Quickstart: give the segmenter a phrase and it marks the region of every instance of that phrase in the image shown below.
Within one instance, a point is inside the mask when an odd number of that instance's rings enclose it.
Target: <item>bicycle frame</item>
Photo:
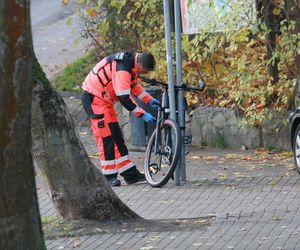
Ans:
[[[158,143],[160,140],[160,133],[159,129],[161,125],[162,120],[164,119],[162,118],[161,117],[161,113],[162,109],[159,107],[157,116],[156,129],[156,137],[154,145],[154,152],[155,154],[159,153],[158,148]]]
[[[161,153],[159,150],[159,144],[161,139],[160,128],[162,121],[168,118],[168,111],[169,107],[168,102],[168,96],[167,89],[165,88],[162,95],[162,106],[158,108],[157,118],[156,127],[156,134],[154,148],[154,154]]]

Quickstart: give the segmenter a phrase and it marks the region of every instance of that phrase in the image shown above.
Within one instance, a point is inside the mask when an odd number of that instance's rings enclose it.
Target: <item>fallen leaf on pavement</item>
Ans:
[[[218,158],[214,156],[192,156],[191,159],[199,159],[212,160]]]
[[[254,158],[249,156],[245,156],[240,158],[243,160],[248,161],[257,160]]]
[[[151,246],[144,246],[146,247],[141,247],[140,250],[149,250],[154,249],[157,247]]]
[[[273,186],[277,184],[279,182],[277,180],[273,180],[269,182],[268,183],[268,184]]]
[[[76,237],[75,240],[74,244],[74,248],[79,248],[81,246],[80,237]]]
[[[169,204],[174,203],[174,200],[170,200],[168,201],[161,201],[158,203],[163,204]]]
[[[222,180],[227,179],[228,179],[228,176],[224,173],[220,173],[217,175],[221,178],[219,179],[224,179]]]
[[[190,186],[192,186],[197,187],[202,185],[202,183],[195,183]]]
[[[294,155],[292,151],[283,151],[285,152],[281,152],[280,155],[282,157],[290,158],[294,156],[292,155]]]
[[[237,154],[226,154],[225,157],[227,159],[235,159],[239,157]]]
[[[194,222],[201,224],[202,224],[208,221],[204,219],[202,220],[198,220]]]
[[[150,240],[154,241],[160,239],[162,237],[158,235],[155,236],[151,236],[150,239]]]
[[[99,154],[92,154],[88,156],[91,158],[99,158]]]
[[[196,242],[192,244],[194,245],[192,246],[200,246],[204,244],[200,242],[198,242],[200,243]]]
[[[242,177],[244,175],[240,174],[242,173],[236,172],[233,174],[238,177]]]

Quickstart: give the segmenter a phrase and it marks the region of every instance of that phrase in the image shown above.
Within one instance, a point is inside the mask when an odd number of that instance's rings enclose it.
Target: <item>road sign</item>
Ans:
[[[187,34],[194,34],[199,33],[202,31],[212,32],[219,31],[223,31],[225,22],[229,21],[237,29],[241,27],[247,26],[252,24],[256,17],[256,8],[254,0],[181,0],[182,20],[183,32]]]

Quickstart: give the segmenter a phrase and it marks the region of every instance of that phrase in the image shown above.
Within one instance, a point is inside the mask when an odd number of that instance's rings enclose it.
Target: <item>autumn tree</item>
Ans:
[[[294,30],[294,34],[300,34],[300,0],[286,0],[284,1],[285,3],[286,13],[287,19],[289,23],[294,22],[295,26]],[[297,71],[297,75],[300,76],[300,53],[296,53],[295,56]],[[299,38],[298,40],[297,38],[298,45],[299,47],[300,42]]]
[[[29,0],[0,0],[0,7],[0,108],[0,249],[45,249],[38,207],[33,164],[31,152],[31,135],[30,131],[31,89],[32,41],[30,29],[30,23]]]
[[[262,7],[264,21],[269,31],[268,31],[266,39],[267,43],[267,55],[269,60],[272,58],[275,52],[276,48],[276,36],[278,35],[279,27],[279,23],[277,18],[274,14],[275,8],[274,4],[272,0],[263,0],[262,3],[263,9]],[[279,59],[275,58],[272,63],[268,63],[268,70],[269,74],[272,78],[272,82],[274,83],[278,82],[279,78],[278,65],[278,60]]]

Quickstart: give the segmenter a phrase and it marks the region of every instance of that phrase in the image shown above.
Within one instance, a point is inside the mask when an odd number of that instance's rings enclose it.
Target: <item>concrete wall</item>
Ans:
[[[266,121],[260,128],[246,126],[242,127],[241,123],[243,116],[233,109],[213,107],[199,107],[193,112],[192,116],[187,117],[187,133],[191,133],[193,137],[192,145],[203,144],[211,146],[224,146],[227,148],[237,149],[244,148],[253,149],[261,147],[276,149],[291,150],[290,143],[289,127],[287,121],[287,119],[289,112],[274,112],[271,118]],[[66,103],[78,129],[89,126],[89,123],[81,105],[80,96],[76,94],[64,93],[63,96]],[[131,141],[131,135],[135,132],[131,127],[129,112],[119,104],[117,104],[116,109],[124,136],[124,138],[129,144]]]
[[[193,144],[205,144],[213,146],[217,143],[224,143],[227,148],[237,149],[242,147],[252,149],[260,147],[290,150],[290,142],[289,127],[287,122],[288,112],[273,113],[270,118],[265,121],[259,128],[256,127],[242,126],[242,115],[233,109],[213,107],[199,107],[193,114],[191,119],[190,130],[193,136]]]

